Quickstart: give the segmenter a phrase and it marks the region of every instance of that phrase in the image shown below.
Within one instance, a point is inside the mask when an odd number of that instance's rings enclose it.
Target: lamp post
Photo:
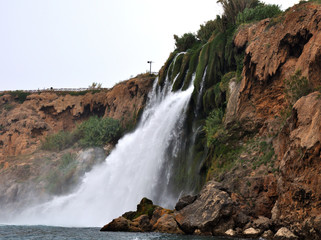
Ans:
[[[153,62],[151,61],[147,61],[148,64],[150,64],[150,76],[151,74],[151,66]]]

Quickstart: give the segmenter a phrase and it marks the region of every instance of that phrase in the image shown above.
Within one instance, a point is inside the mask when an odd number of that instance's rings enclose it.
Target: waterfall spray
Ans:
[[[171,169],[173,156],[177,153],[180,144],[178,139],[184,126],[185,114],[193,89],[193,84],[185,91],[172,92],[168,91],[165,96],[157,84],[158,80],[156,79],[145,110],[141,120],[135,131],[121,138],[116,147],[101,165],[97,166],[90,172],[86,174],[79,188],[70,195],[57,197],[46,203],[25,210],[11,220],[10,224],[34,224],[68,226],[101,226],[116,217],[127,211],[135,209],[137,203],[144,197],[151,198],[155,203],[167,207],[173,207],[178,197],[169,193],[168,187],[172,173]],[[166,82],[165,86],[170,85]]]

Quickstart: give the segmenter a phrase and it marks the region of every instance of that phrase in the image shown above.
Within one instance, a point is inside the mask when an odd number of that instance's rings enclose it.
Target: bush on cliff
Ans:
[[[222,16],[226,18],[228,22],[234,25],[235,25],[238,13],[242,12],[247,8],[253,8],[260,4],[258,0],[218,0],[217,2],[221,4],[223,8],[224,12]]]
[[[282,11],[278,5],[269,5],[271,4],[266,5],[262,3],[260,4],[254,8],[247,8],[242,12],[241,12],[237,15],[236,24],[248,23],[256,21],[259,21],[263,19],[275,17],[282,13]]]
[[[64,131],[61,131],[57,133],[52,135],[48,135],[42,142],[42,146],[40,147],[44,150],[55,151],[60,151],[67,148],[71,146],[75,143],[75,135],[72,133]]]
[[[186,51],[186,50],[192,48],[196,43],[197,45],[198,41],[196,37],[193,33],[185,33],[184,35],[180,37],[176,35],[174,35],[175,43],[175,45],[177,49],[179,52]]]
[[[217,27],[217,21],[215,20],[208,20],[204,25],[202,24],[201,23],[200,28],[197,32],[197,38],[204,43],[205,43],[209,40],[212,35],[214,31]]]
[[[100,118],[96,116],[93,116],[79,126],[78,125],[77,131],[80,139],[79,144],[84,147],[102,146],[107,143],[117,141],[120,135],[121,126],[119,121],[115,119],[109,118]]]
[[[302,97],[307,95],[313,91],[313,88],[306,77],[302,76],[301,70],[299,70],[294,73],[296,74],[291,75],[289,79],[285,79],[285,95],[290,105],[293,105],[296,101]]]
[[[71,132],[63,131],[47,136],[42,142],[41,148],[44,150],[55,151],[60,151],[69,147],[70,147],[77,142],[79,142],[79,145],[83,147],[89,147],[102,146],[108,143],[115,142],[118,140],[121,134],[121,126],[119,121],[115,119],[109,118],[101,118],[94,116],[88,119],[78,126],[75,130]]]

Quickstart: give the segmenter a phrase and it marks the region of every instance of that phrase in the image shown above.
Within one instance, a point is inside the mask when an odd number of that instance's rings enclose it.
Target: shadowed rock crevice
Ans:
[[[286,52],[288,57],[292,57],[299,58],[301,55],[304,47],[312,37],[313,36],[308,29],[302,29],[295,34],[297,35],[292,35],[288,33],[281,39],[280,44],[280,49],[285,49]]]

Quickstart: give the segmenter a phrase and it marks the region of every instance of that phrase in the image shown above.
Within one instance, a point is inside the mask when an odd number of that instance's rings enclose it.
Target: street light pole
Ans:
[[[150,76],[151,74],[151,66],[153,62],[151,61],[147,61],[148,64],[150,64]]]

